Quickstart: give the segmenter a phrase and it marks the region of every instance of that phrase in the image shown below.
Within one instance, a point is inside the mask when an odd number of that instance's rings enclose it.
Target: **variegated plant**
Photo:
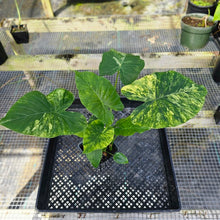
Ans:
[[[88,120],[81,113],[65,111],[74,102],[74,97],[72,93],[64,89],[57,89],[46,96],[38,91],[33,91],[26,94],[22,97],[13,105],[4,118],[0,119],[0,124],[14,131],[27,135],[32,135],[40,137],[51,138],[61,135],[76,135],[83,138],[84,153],[94,167],[98,167],[104,151],[111,145],[118,136],[127,136],[132,135],[137,132],[141,133],[147,130],[176,126],[185,122],[195,116],[203,106],[207,92],[205,87],[197,84],[190,79],[175,71],[157,72],[145,76],[137,80],[140,73],[144,67],[144,62],[140,57],[115,51],[114,49],[104,53],[99,68],[99,75],[91,72],[75,72],[75,81],[81,102],[92,115]],[[128,117],[115,121],[112,111],[121,111],[125,108],[116,90],[117,81],[119,77],[124,85],[121,90],[122,95],[131,100],[144,102],[134,110]],[[113,159],[118,163],[123,164],[128,163],[128,160],[124,154],[118,152],[113,155]],[[116,82],[114,86],[103,75],[112,75],[117,73]]]

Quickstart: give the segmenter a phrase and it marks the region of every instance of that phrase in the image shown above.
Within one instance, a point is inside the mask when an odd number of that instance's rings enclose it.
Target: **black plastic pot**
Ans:
[[[6,53],[2,44],[1,43],[0,41],[0,65],[4,63],[7,59],[8,57]]]
[[[188,0],[188,4],[187,13],[197,13],[208,14],[210,9],[210,15],[212,15],[213,17],[217,4],[218,1],[217,1],[211,6],[199,6],[192,3],[191,0]]]
[[[219,105],[214,115],[214,117],[216,124],[220,125],[220,107]]]
[[[105,162],[111,158],[113,157],[113,156],[118,150],[117,145],[116,147],[115,143],[113,143],[111,151],[109,148],[109,145],[106,150],[106,154],[103,154],[100,164],[104,163]],[[78,145],[78,146],[83,152],[83,144],[81,141]]]
[[[215,65],[212,76],[214,81],[218,83],[220,83],[220,57],[219,57]]]
[[[220,21],[218,21],[218,22],[213,29],[212,33],[215,38],[220,38]]]
[[[15,40],[17,44],[28,43],[29,41],[29,35],[27,27],[27,25],[20,25],[20,28],[18,28],[18,25],[12,25],[11,27],[11,31],[10,31]]]

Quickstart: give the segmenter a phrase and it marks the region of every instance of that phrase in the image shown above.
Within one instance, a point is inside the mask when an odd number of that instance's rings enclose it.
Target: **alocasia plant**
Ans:
[[[74,95],[65,89],[57,89],[46,96],[37,91],[33,91],[26,94],[22,97],[13,105],[4,118],[0,119],[0,124],[10,129],[23,134],[49,138],[55,137],[61,135],[76,135],[83,138],[83,152],[94,167],[98,167],[104,152],[111,147],[117,136],[127,136],[132,135],[137,132],[140,133],[150,129],[156,129],[179,125],[194,117],[200,110],[204,104],[205,98],[207,92],[205,87],[197,84],[188,78],[179,73],[174,71],[160,72],[156,72],[138,79],[137,78],[144,67],[144,61],[138,56],[122,53],[115,50],[111,50],[104,53],[99,68],[101,77],[91,72],[75,72],[75,81],[81,102],[92,115],[88,120],[81,113],[65,111],[74,101]],[[103,77],[103,75],[112,75],[117,73],[116,80],[117,83],[119,77],[124,85],[121,90],[122,95],[129,99],[143,102],[126,118],[122,118],[115,122],[113,111],[121,111],[125,108],[116,90],[116,82],[113,87],[110,81]],[[123,153],[117,152],[112,157],[117,163],[122,164],[129,163],[127,158]]]

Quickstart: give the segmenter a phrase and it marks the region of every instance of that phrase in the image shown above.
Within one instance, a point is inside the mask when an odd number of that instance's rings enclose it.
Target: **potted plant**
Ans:
[[[207,44],[209,40],[209,36],[212,31],[214,27],[214,24],[213,17],[205,14],[195,13],[191,13],[193,14],[187,14],[181,18],[181,37],[180,41],[182,45],[192,50],[194,49],[198,49],[202,48]]]
[[[19,7],[17,1],[18,0],[14,0],[16,8],[18,15],[18,25],[13,25],[12,24],[11,29],[10,31],[15,40],[17,44],[26,43],[30,42],[29,41],[29,35],[28,31],[27,26],[26,24],[21,24],[21,17]]]
[[[196,13],[209,14],[213,16],[217,5],[217,2],[219,1],[215,0],[189,0],[188,3],[187,13]]]
[[[4,63],[7,59],[8,57],[1,42],[0,43],[0,65]]]
[[[0,124],[14,131],[27,135],[50,138],[62,135],[75,135],[82,138],[83,152],[94,167],[98,167],[104,155],[109,155],[113,157],[114,161],[120,164],[124,164],[128,163],[128,158],[119,150],[114,150],[113,143],[118,136],[129,136],[135,133],[141,133],[150,129],[156,129],[175,126],[185,122],[195,116],[203,106],[207,92],[204,86],[196,84],[190,79],[175,71],[156,72],[138,79],[139,74],[144,67],[144,61],[138,56],[122,53],[112,49],[104,53],[99,68],[99,75],[91,72],[75,72],[75,82],[78,90],[80,101],[91,114],[87,119],[82,113],[76,112],[65,111],[74,101],[74,97],[72,93],[62,88],[54,90],[46,96],[38,91],[33,91],[26,94],[22,97],[13,105],[4,118],[0,119]],[[119,77],[124,85],[121,90],[122,95],[130,100],[141,102],[128,117],[117,120],[114,117],[113,111],[122,111],[124,106],[116,89]],[[116,80],[114,85],[102,76],[115,74],[117,73]]]

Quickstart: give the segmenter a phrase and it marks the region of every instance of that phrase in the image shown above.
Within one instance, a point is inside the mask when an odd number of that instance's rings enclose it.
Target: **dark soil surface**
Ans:
[[[118,150],[115,144],[113,144],[112,147],[111,151],[109,145],[106,150],[106,151],[103,152],[103,155],[100,163],[102,163],[106,161],[112,157],[113,157],[113,156]],[[83,145],[84,144],[80,143],[79,146],[83,152]]]
[[[185,17],[181,20],[184,22],[184,23],[194,27],[205,27],[205,20],[201,18]],[[213,22],[207,21],[206,24],[206,26],[213,26],[214,24]]]
[[[20,27],[17,25],[13,25],[15,26],[12,26],[11,32],[13,33],[18,32],[22,32],[27,31],[27,27],[23,25],[20,25]]]

